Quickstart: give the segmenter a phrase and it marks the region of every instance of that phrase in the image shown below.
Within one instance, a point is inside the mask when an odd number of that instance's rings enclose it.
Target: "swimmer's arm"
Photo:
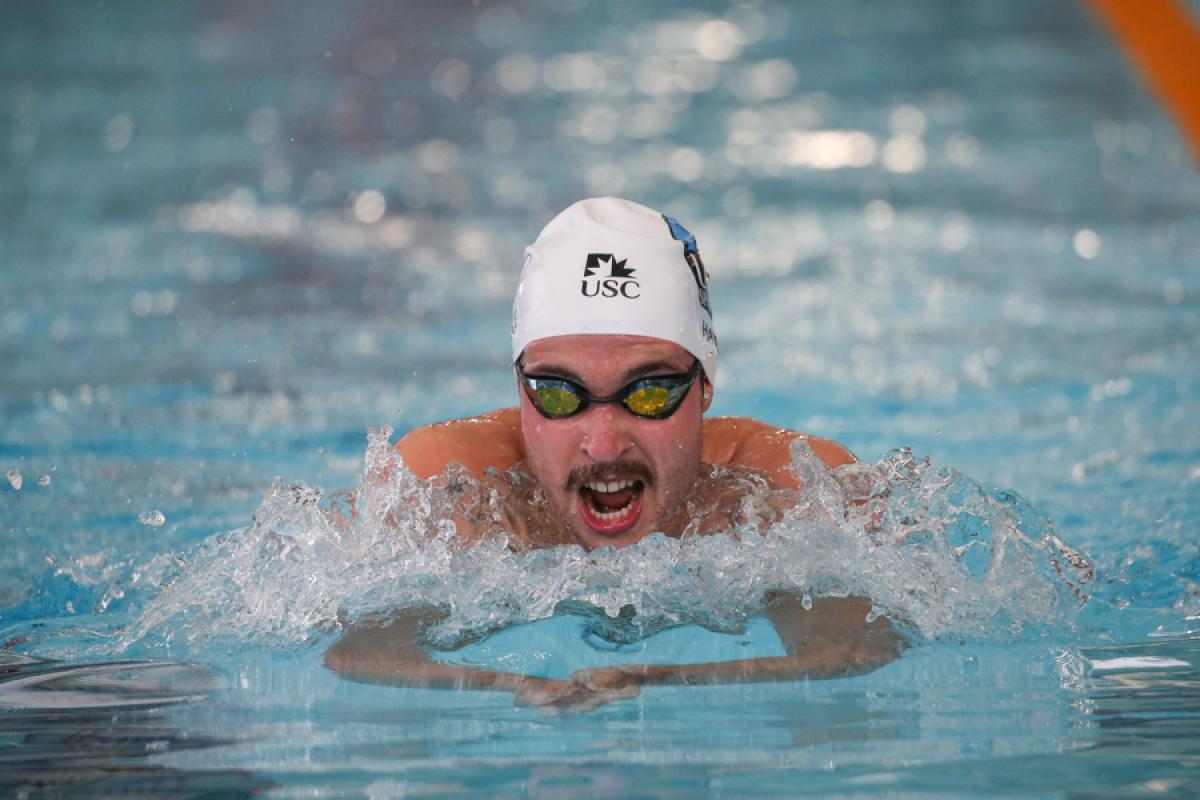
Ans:
[[[420,644],[422,628],[441,618],[435,611],[403,611],[387,626],[353,628],[325,652],[324,664],[345,679],[362,683],[418,688],[514,691],[516,702],[525,705],[564,707],[582,710],[613,700],[636,695],[636,686],[613,690],[594,690],[576,683],[510,673],[468,668],[431,661]]]
[[[422,628],[441,617],[433,611],[404,611],[384,627],[354,627],[327,650],[324,657],[325,665],[344,678],[358,682],[425,688],[434,688],[515,690],[522,682],[535,679],[515,674],[470,669],[431,661],[420,644]]]
[[[832,468],[856,462],[854,455],[842,445],[832,440],[810,436],[788,429],[775,427],[753,419],[742,417],[716,417],[704,419],[703,461],[718,465],[737,465],[760,471],[778,488],[802,488],[792,470],[791,446],[796,439],[804,438],[814,454]]]
[[[906,643],[884,616],[867,623],[866,616],[871,606],[869,601],[859,598],[819,598],[813,600],[811,609],[804,609],[797,597],[783,596],[775,601],[769,615],[787,651],[785,656],[677,665],[653,665],[637,664],[579,671],[571,679],[595,690],[613,690],[631,685],[678,685],[767,682],[835,678],[868,673],[894,660]]]
[[[443,472],[448,463],[457,462],[477,477],[482,477],[486,468],[507,469],[525,458],[525,453],[520,431],[519,411],[515,407],[497,410],[475,417],[427,425],[411,430],[396,443],[395,447],[408,469],[421,479],[428,479]]]

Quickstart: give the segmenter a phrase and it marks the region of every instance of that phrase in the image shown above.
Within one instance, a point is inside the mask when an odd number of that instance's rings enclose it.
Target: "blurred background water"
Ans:
[[[833,793],[1010,790],[1026,794],[1195,791],[1200,492],[1200,374],[1196,361],[1200,180],[1181,137],[1104,30],[1078,2],[674,3],[520,0],[508,3],[48,3],[0,8],[0,471],[0,603],[51,629],[89,611],[108,576],[247,523],[275,474],[334,489],[357,482],[368,426],[408,427],[512,403],[506,325],[522,247],[556,211],[584,195],[621,194],[673,214],[696,234],[711,276],[722,358],[714,413],[749,415],[841,440],[868,462],[903,444],[991,485],[1012,486],[1054,517],[1061,535],[1096,560],[1097,591],[1085,614],[1093,647],[1116,650],[1083,658],[1074,644],[953,652],[931,644],[873,678],[797,689],[742,687],[704,701],[745,724],[694,716],[692,696],[666,690],[640,705],[561,723],[532,722],[508,700],[350,688],[310,664],[272,668],[270,653],[225,669],[230,688],[217,701],[188,705],[178,731],[143,749],[193,789],[219,770],[240,789],[357,794],[410,794],[781,795],[801,785]],[[87,718],[4,716],[12,730],[86,732]],[[256,745],[180,748],[189,740],[253,729]],[[46,764],[62,765],[66,746],[49,746]]]

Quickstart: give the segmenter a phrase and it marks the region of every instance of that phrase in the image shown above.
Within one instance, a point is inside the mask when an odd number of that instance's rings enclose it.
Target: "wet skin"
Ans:
[[[618,404],[593,405],[566,419],[546,419],[536,410],[528,397],[521,391],[520,426],[527,466],[579,543],[588,549],[605,545],[626,546],[657,530],[678,536],[679,512],[697,478],[701,463],[703,414],[712,400],[709,386],[698,377],[679,408],[668,419],[642,419]],[[612,395],[636,379],[684,373],[694,364],[694,357],[676,344],[641,336],[561,336],[531,343],[521,361],[527,375],[571,379],[598,397]]]
[[[521,546],[548,547],[569,543],[562,530],[585,548],[632,545],[655,530],[679,537],[692,519],[688,499],[717,499],[717,505],[736,505],[739,494],[725,495],[711,477],[713,468],[744,469],[761,477],[767,488],[790,494],[801,487],[792,467],[791,444],[801,437],[830,468],[855,461],[841,445],[745,418],[702,418],[711,402],[711,386],[698,378],[673,416],[662,420],[642,419],[616,404],[593,405],[572,417],[556,420],[543,418],[519,388],[520,408],[501,409],[469,419],[435,424],[411,430],[395,445],[407,468],[424,480],[438,475],[454,461],[480,480],[488,480],[490,468],[527,474],[549,502],[553,519],[541,518],[526,495],[509,496],[510,526]],[[355,627],[326,652],[326,663],[345,677],[359,681],[410,686],[509,690],[519,702],[547,709],[581,710],[636,694],[642,685],[668,683],[714,683],[824,678],[870,671],[894,659],[905,643],[884,617],[867,622],[870,601],[860,598],[819,598],[807,608],[801,597],[782,594],[770,600],[766,609],[788,654],[780,657],[681,665],[632,665],[580,671],[566,682],[430,662],[419,642],[425,611],[401,610],[378,626]],[[695,358],[674,343],[634,336],[584,335],[540,340],[528,346],[521,362],[526,375],[572,380],[596,396],[610,396],[640,378],[686,373]],[[455,520],[464,543],[481,535],[471,520]],[[719,512],[715,531],[730,529]]]
[[[546,547],[576,542],[586,547],[629,545],[657,530],[678,537],[692,521],[687,502],[726,495],[703,476],[714,467],[757,472],[772,489],[795,490],[801,487],[792,467],[791,444],[802,437],[814,453],[831,468],[854,462],[854,457],[838,443],[742,417],[700,417],[712,400],[712,386],[699,376],[678,408],[667,420],[642,419],[617,404],[593,405],[572,417],[555,420],[540,416],[517,383],[518,408],[502,408],[475,417],[422,426],[406,433],[395,446],[406,467],[422,480],[439,476],[451,462],[459,464],[478,480],[490,484],[489,469],[528,475],[553,510],[548,515],[527,491],[508,496],[510,531],[523,546]],[[695,359],[674,343],[638,336],[582,335],[541,340],[528,346],[521,363],[528,375],[571,379],[596,396],[610,396],[634,379],[686,372]],[[587,489],[586,483],[633,481],[632,485],[606,497]],[[471,520],[455,519],[461,539],[470,542],[487,533]],[[506,480],[496,486],[504,492]]]

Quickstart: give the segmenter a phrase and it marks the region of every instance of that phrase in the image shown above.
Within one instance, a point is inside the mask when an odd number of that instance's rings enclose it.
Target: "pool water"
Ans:
[[[1086,7],[1072,2],[867,2],[643,4],[526,0],[509,4],[43,4],[0,9],[0,473],[0,726],[0,785],[6,794],[573,797],[935,796],[1124,797],[1200,794],[1200,500],[1200,315],[1200,175],[1177,131]],[[387,449],[366,433],[476,413],[514,402],[505,333],[521,249],[556,211],[582,196],[614,193],[666,210],[696,233],[709,272],[722,353],[714,413],[748,415],[842,441],[911,502],[927,537],[867,544],[828,522],[796,517],[768,535],[649,543],[588,562],[578,549],[505,562],[504,547],[464,554],[414,548],[412,531],[436,524],[439,495],[373,481]],[[458,651],[480,661],[551,652],[543,669],[565,671],[596,656],[587,613],[551,615],[565,597],[613,615],[632,603],[646,625],[608,643],[657,658],[688,657],[701,640],[732,652],[761,652],[753,595],[773,582],[861,591],[909,622],[913,645],[898,661],[863,677],[769,685],[657,688],[582,715],[543,716],[501,693],[420,691],[347,683],[320,664],[339,620],[440,593],[458,604],[444,639],[536,620]],[[348,530],[313,515],[347,487],[377,490],[378,509],[420,495],[434,510],[393,532],[369,519]],[[1095,576],[1056,573],[1056,540],[1090,560]]]

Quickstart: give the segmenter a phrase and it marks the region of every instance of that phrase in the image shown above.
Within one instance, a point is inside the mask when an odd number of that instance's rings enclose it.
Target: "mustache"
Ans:
[[[576,491],[586,483],[603,480],[614,474],[619,474],[623,477],[632,476],[642,481],[645,486],[650,487],[654,485],[653,473],[647,465],[639,461],[624,460],[593,464],[577,467],[568,474],[564,487],[568,491]]]

